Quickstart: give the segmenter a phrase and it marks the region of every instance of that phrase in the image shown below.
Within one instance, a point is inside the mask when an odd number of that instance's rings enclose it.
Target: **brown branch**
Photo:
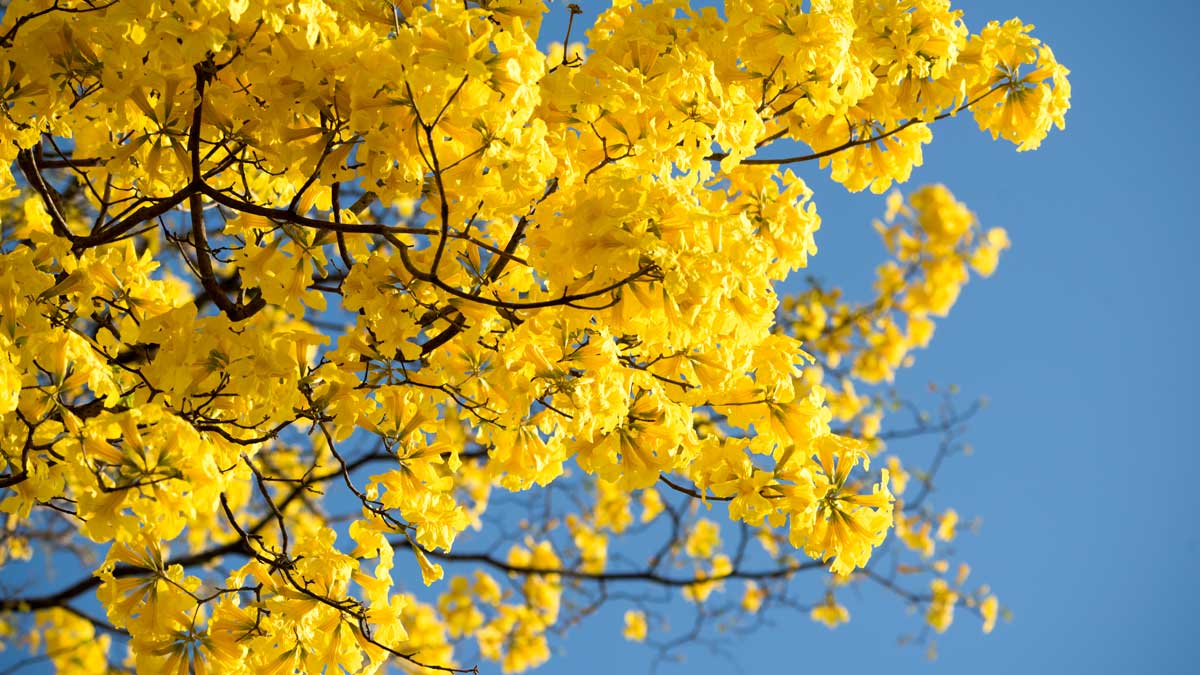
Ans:
[[[18,472],[0,476],[0,488],[7,488],[21,483],[28,479],[28,474],[27,470],[22,470]]]
[[[388,240],[398,249],[402,263],[408,272],[416,279],[430,283],[457,298],[493,307],[511,310],[534,309],[566,305],[610,293],[638,279],[658,272],[657,264],[649,264],[620,280],[594,291],[572,294],[565,293],[557,298],[549,300],[528,302],[499,300],[464,291],[448,284],[435,275],[421,270],[412,261],[408,254],[409,246],[391,236]]]
[[[683,486],[672,481],[664,475],[660,474],[659,481],[676,491],[694,498],[703,500],[724,501],[732,501],[733,497],[719,497],[706,495],[696,490]]]
[[[25,149],[19,151],[17,155],[17,164],[29,185],[40,197],[44,207],[51,220],[51,225],[55,234],[75,244],[76,238],[69,228],[61,206],[61,195],[46,181],[39,168],[36,154],[33,150]]]
[[[498,281],[510,260],[523,263],[514,253],[524,238],[530,219],[539,205],[558,190],[558,181],[555,177],[549,183],[544,193],[519,220],[502,251],[498,251],[489,247],[488,250],[496,254],[484,274],[484,278],[491,283]],[[460,333],[466,328],[465,320],[455,322],[422,345],[421,354],[428,354],[438,347],[448,342]]]
[[[783,165],[818,160],[857,146],[874,143],[885,139],[909,127],[926,121],[919,118],[912,118],[889,131],[867,138],[851,140],[838,146],[809,154],[784,158],[758,158],[752,157],[741,160],[740,164],[747,165]],[[939,121],[951,117],[988,97],[1006,86],[1002,84],[996,86],[973,99],[966,102],[952,111],[940,114],[932,118],[928,122]],[[724,159],[730,153],[714,153],[705,158],[714,161]],[[771,140],[779,138],[782,134],[776,133]]]
[[[234,322],[246,319],[265,307],[266,301],[261,294],[246,304],[230,300],[224,293],[216,279],[211,260],[201,194],[193,189],[188,201],[191,220],[193,241],[196,252],[196,266],[200,281],[210,299]],[[192,185],[202,184],[200,144],[204,94],[207,83],[213,76],[213,64],[211,58],[194,67],[196,78],[196,103],[193,113],[187,144],[191,165]]]
[[[383,235],[406,234],[430,235],[437,234],[436,229],[395,227],[374,223],[344,223],[311,218],[283,209],[276,209],[255,204],[229,195],[203,182],[199,182],[195,187],[203,194],[219,204],[233,210],[260,216],[273,220],[293,224],[301,227],[328,230],[335,232]]]
[[[29,611],[63,606],[69,601],[97,587],[102,582],[98,577],[88,576],[56,592],[44,595],[4,599],[0,599],[0,612],[11,611]],[[242,537],[224,544],[193,553],[172,558],[166,562],[166,566],[178,565],[187,568],[214,562],[228,555],[239,555],[254,557],[255,553]],[[281,510],[297,498],[313,483],[340,475],[340,471],[333,474],[303,481],[275,505]],[[252,538],[274,520],[274,514],[268,514],[243,531]],[[142,568],[121,564],[114,567],[112,576],[120,578],[141,574]]]
[[[555,576],[597,582],[643,582],[672,587],[687,587],[730,579],[762,580],[789,577],[797,572],[825,567],[823,562],[816,560],[768,570],[746,571],[735,568],[725,575],[686,577],[675,577],[665,576],[650,569],[633,571],[603,572],[584,572],[577,569],[513,565],[486,553],[456,553],[428,550],[405,539],[388,540],[392,546],[398,548],[418,548],[429,557],[452,563],[479,563],[503,572],[526,576]]]
[[[47,8],[22,15],[15,20],[13,26],[0,37],[0,46],[7,48],[11,47],[18,31],[23,25],[32,20],[57,11],[72,14],[79,14],[103,10],[115,4],[117,0],[113,0],[102,5],[95,5],[84,8],[76,8],[64,7],[57,0]]]

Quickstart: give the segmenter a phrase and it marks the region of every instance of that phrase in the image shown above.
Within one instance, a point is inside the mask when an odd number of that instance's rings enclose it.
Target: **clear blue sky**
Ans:
[[[1187,429],[1200,408],[1197,386],[1197,275],[1193,262],[1200,244],[1195,218],[1198,143],[1191,126],[1200,86],[1195,49],[1200,3],[1184,1],[958,0],[970,28],[1016,16],[1032,24],[1072,72],[1073,99],[1065,133],[1053,133],[1038,152],[1019,154],[979,132],[970,118],[943,121],[907,189],[929,182],[944,182],[988,224],[1007,227],[1013,242],[994,278],[969,284],[951,316],[939,324],[933,345],[897,383],[914,390],[928,381],[959,383],[966,394],[986,394],[992,403],[971,426],[975,454],[949,465],[937,501],[984,519],[982,533],[958,540],[959,555],[973,564],[972,580],[987,580],[1016,617],[984,637],[975,619],[964,616],[938,641],[940,659],[930,664],[919,649],[899,649],[894,639],[917,624],[898,601],[872,588],[845,598],[854,620],[832,632],[795,615],[780,615],[776,625],[730,643],[744,672],[815,672],[886,665],[892,673],[1197,673],[1193,651],[1198,630],[1200,531],[1194,516],[1200,445]],[[805,166],[824,221],[811,271],[854,288],[868,284],[873,262],[862,251],[881,251],[868,222],[883,210],[882,197],[851,195]],[[564,655],[545,670],[556,673],[645,672],[650,650],[616,640],[619,618],[614,612],[571,635]],[[731,665],[698,648],[679,666],[659,668],[659,673],[730,673]]]
[[[940,658],[931,664],[919,649],[897,647],[896,637],[920,624],[898,600],[873,587],[841,596],[854,620],[832,632],[798,614],[777,614],[774,625],[725,643],[743,673],[792,673],[885,668],[889,673],[1155,673],[1167,675],[1197,672],[1191,652],[1198,629],[1200,532],[1194,517],[1199,445],[1185,429],[1200,407],[1196,351],[1198,283],[1190,264],[1200,244],[1194,221],[1197,140],[1190,127],[1200,88],[1194,45],[1200,2],[1157,0],[1135,3],[1106,0],[958,0],[972,30],[989,20],[1019,17],[1032,24],[1072,71],[1073,99],[1066,132],[1054,132],[1038,152],[1021,154],[979,132],[969,117],[938,123],[924,165],[904,189],[931,182],[945,182],[986,224],[1006,227],[1013,242],[993,279],[970,283],[952,315],[939,323],[934,344],[897,383],[912,392],[930,381],[959,384],[967,395],[988,395],[991,405],[972,424],[973,457],[956,459],[943,474],[936,502],[984,520],[982,533],[955,542],[960,557],[973,563],[973,580],[988,581],[1016,617],[987,637],[966,613],[938,642]],[[811,272],[852,289],[866,287],[882,248],[868,223],[883,211],[883,197],[848,194],[814,166],[803,167],[824,219]],[[555,644],[556,658],[537,673],[647,673],[651,650],[619,638],[621,606],[615,604]],[[696,647],[681,665],[665,664],[658,673],[697,675],[737,672],[735,666]],[[598,3],[585,0],[584,27]],[[681,611],[676,629],[689,620]]]

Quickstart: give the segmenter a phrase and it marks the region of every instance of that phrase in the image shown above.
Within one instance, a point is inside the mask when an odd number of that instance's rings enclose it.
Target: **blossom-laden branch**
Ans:
[[[821,281],[780,300],[776,284],[807,264],[820,221],[803,178],[778,167],[816,160],[847,188],[881,191],[908,178],[934,123],[961,114],[1022,149],[1037,147],[1070,106],[1067,72],[1024,23],[992,23],[973,36],[945,2],[894,2],[795,9],[779,3],[731,2],[720,15],[658,3],[615,3],[577,45],[581,6],[568,7],[561,43],[540,50],[541,12],[527,3],[394,3],[383,12],[331,3],[201,4],[182,12],[142,3],[53,0],[7,13],[0,26],[0,496],[7,518],[0,560],[75,558],[86,574],[64,585],[14,579],[0,593],[0,631],[57,668],[104,670],[119,651],[141,672],[376,672],[392,662],[409,671],[476,672],[480,661],[521,672],[548,660],[552,641],[610,603],[627,606],[625,637],[652,643],[660,657],[712,639],[719,625],[751,631],[773,611],[800,611],[831,627],[848,620],[843,588],[867,583],[921,608],[928,630],[945,631],[957,606],[976,612],[990,631],[1000,610],[995,596],[949,566],[944,545],[958,535],[959,518],[935,490],[977,407],[960,408],[948,390],[933,415],[891,388],[972,277],[989,275],[1009,242],[938,185],[892,196],[879,231],[888,250],[871,299],[854,303]],[[658,626],[682,602],[696,619],[674,634]],[[770,159],[784,140],[804,142],[814,153]]]

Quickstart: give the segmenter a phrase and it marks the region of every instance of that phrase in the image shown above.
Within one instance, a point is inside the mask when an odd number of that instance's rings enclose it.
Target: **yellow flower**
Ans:
[[[792,536],[794,546],[802,543],[809,556],[834,559],[830,569],[836,574],[846,574],[866,564],[874,547],[882,542],[893,522],[893,498],[888,488],[889,475],[886,469],[881,472],[881,482],[874,486],[871,494],[857,493],[857,485],[847,482],[851,471],[860,458],[866,458],[861,443],[840,437],[829,435],[817,441],[817,453],[822,473],[817,475],[816,494],[824,496],[817,503],[815,519],[808,534],[798,530],[794,518]]]
[[[644,612],[637,610],[627,610],[624,615],[624,627],[622,633],[625,639],[635,642],[641,642],[645,640],[647,635],[647,624]]]
[[[412,549],[417,559],[421,572],[423,583],[427,586],[429,586],[443,577],[444,571],[440,564],[432,563],[428,558],[423,550],[418,545],[413,544]]]
[[[940,541],[949,541],[953,540],[956,534],[956,528],[959,518],[957,512],[953,509],[949,509],[938,518],[938,526],[936,536]]]
[[[747,581],[741,603],[742,609],[750,613],[757,613],[759,610],[766,595],[766,590],[753,581]]]
[[[983,621],[982,629],[985,634],[990,633],[994,628],[997,618],[999,608],[997,596],[993,595],[988,595],[981,603],[979,608]]]
[[[651,487],[642,491],[639,500],[642,510],[640,521],[645,524],[652,521],[664,510],[664,505],[660,495],[655,488]]]
[[[814,620],[825,624],[830,628],[835,628],[842,623],[848,622],[850,617],[848,610],[843,606],[836,602],[832,593],[827,593],[824,602],[813,608],[810,612],[810,617]]]
[[[1065,112],[1069,109],[1070,84],[1067,78],[1069,71],[1057,62],[1050,48],[1028,34],[1032,27],[1024,24],[1017,18],[1002,24],[992,22],[974,39],[968,51],[983,52],[985,59],[994,62],[994,71],[987,87],[1000,90],[999,95],[991,95],[972,108],[980,129],[990,131],[994,138],[1002,137],[1018,145],[1018,151],[1037,149],[1051,127],[1065,128]]]
[[[927,622],[938,632],[942,633],[949,627],[953,620],[953,612],[959,596],[957,592],[950,589],[945,580],[938,578],[931,581],[932,599],[926,615]]]
[[[685,543],[685,553],[694,558],[708,558],[712,556],[715,549],[720,546],[720,530],[716,523],[702,518],[696,522]]]
[[[891,482],[890,486],[894,495],[902,495],[906,489],[909,478],[909,473],[903,469],[902,465],[898,457],[890,455],[887,459],[887,465]]]

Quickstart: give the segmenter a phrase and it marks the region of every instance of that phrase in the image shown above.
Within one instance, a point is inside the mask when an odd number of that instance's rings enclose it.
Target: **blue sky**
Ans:
[[[1016,16],[1032,24],[1072,71],[1073,99],[1066,132],[1054,132],[1037,152],[1022,154],[978,131],[970,117],[939,122],[933,142],[905,191],[925,183],[944,182],[977,213],[984,225],[1006,227],[1013,242],[993,279],[971,282],[950,317],[939,322],[933,345],[897,383],[912,392],[928,382],[959,385],[966,396],[987,395],[991,404],[971,424],[972,457],[955,459],[942,475],[935,503],[984,520],[980,535],[960,537],[954,548],[973,566],[972,580],[986,580],[1016,616],[987,637],[966,613],[938,642],[939,659],[929,663],[920,648],[898,648],[895,638],[920,624],[897,599],[871,587],[840,597],[853,614],[852,622],[831,631],[798,614],[778,614],[773,625],[723,642],[734,663],[694,647],[682,665],[663,664],[658,673],[811,672],[841,668],[885,668],[892,673],[1191,673],[1189,646],[1198,629],[1200,530],[1192,516],[1198,445],[1185,430],[1189,415],[1200,409],[1196,380],[1197,282],[1190,264],[1200,244],[1187,194],[1195,193],[1197,134],[1189,129],[1200,86],[1193,45],[1200,3],[1155,0],[1139,3],[1074,0],[958,0],[970,28]],[[883,196],[847,193],[813,165],[799,168],[814,190],[824,221],[810,273],[863,292],[884,252],[869,222],[884,211]],[[652,651],[619,638],[622,605],[617,604],[572,631],[540,673],[646,673]],[[683,611],[672,618],[679,630],[690,618]],[[595,1],[579,3],[594,17]]]
[[[893,673],[1192,673],[1200,587],[1196,574],[1200,532],[1193,515],[1199,447],[1186,425],[1200,405],[1196,383],[1197,279],[1192,262],[1200,244],[1194,215],[1197,140],[1190,128],[1200,84],[1194,49],[1200,3],[1160,0],[1133,4],[1113,1],[958,0],[970,28],[1016,16],[1031,24],[1072,72],[1073,98],[1065,132],[1053,133],[1038,151],[1024,154],[979,132],[969,117],[938,123],[925,161],[905,189],[932,182],[945,183],[989,225],[1006,227],[1013,242],[993,279],[971,282],[949,318],[940,322],[933,344],[897,382],[912,391],[930,381],[959,384],[965,395],[986,395],[991,403],[970,427],[974,456],[956,459],[945,472],[936,503],[984,519],[981,533],[955,542],[960,556],[973,564],[972,580],[987,580],[1015,619],[983,637],[974,618],[963,616],[938,642],[939,658],[931,664],[920,649],[896,647],[896,637],[918,623],[897,600],[872,589],[844,598],[854,620],[832,632],[797,615],[779,615],[775,626],[728,642],[744,672],[815,672],[840,667],[883,666]],[[883,197],[847,193],[812,166],[802,166],[824,220],[810,272],[852,288],[865,288],[882,248],[868,223],[883,211]],[[615,612],[572,634],[560,659],[545,670],[557,673],[645,672],[650,650],[616,640],[619,617]],[[731,664],[697,647],[683,664],[659,673],[731,673]]]

